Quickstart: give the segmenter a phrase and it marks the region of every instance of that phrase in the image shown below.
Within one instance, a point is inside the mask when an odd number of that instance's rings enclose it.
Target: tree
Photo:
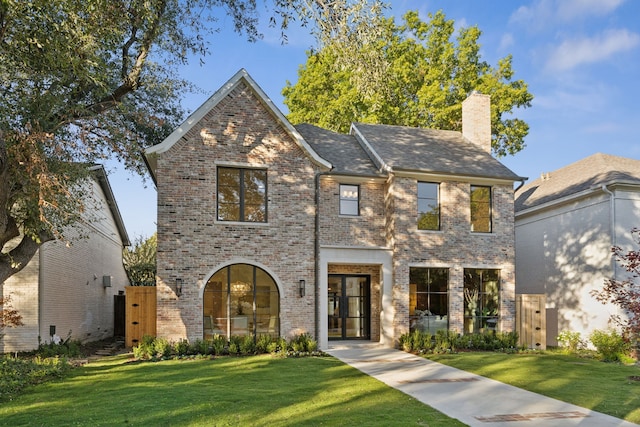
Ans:
[[[64,230],[82,220],[84,206],[80,183],[89,174],[87,165],[112,158],[121,161],[127,169],[143,174],[147,172],[141,156],[142,148],[160,142],[185,116],[179,104],[181,94],[192,86],[178,76],[178,66],[185,63],[193,54],[202,58],[208,53],[208,44],[218,28],[216,22],[220,16],[229,15],[236,30],[252,41],[258,40],[259,8],[253,0],[0,0],[0,249],[0,284],[27,264],[41,244],[55,238],[64,238]],[[321,39],[323,33],[332,31],[332,22],[357,22],[363,4],[378,3],[378,0],[272,0],[270,7],[263,6],[272,23],[284,30],[296,16]]]
[[[629,274],[629,278],[624,280],[610,279],[606,280],[602,289],[591,291],[591,295],[604,304],[610,303],[619,307],[623,310],[626,316],[622,317],[617,315],[613,315],[611,320],[616,324],[622,328],[624,334],[630,338],[634,337],[640,339],[640,281],[640,251],[636,250],[625,251],[620,246],[614,246],[611,250],[616,260]],[[640,229],[635,228],[631,231],[633,240],[640,248]]]
[[[461,103],[473,89],[491,96],[492,138],[492,149],[497,156],[514,154],[524,148],[524,139],[528,132],[528,126],[523,120],[511,117],[514,108],[529,107],[533,98],[523,80],[513,80],[512,57],[508,56],[498,61],[496,68],[481,60],[479,40],[481,32],[477,27],[461,28],[453,42],[454,24],[441,11],[429,16],[430,22],[421,22],[417,12],[407,12],[402,25],[396,25],[393,18],[378,17],[380,33],[377,38],[364,44],[357,42],[359,31],[352,26],[355,37],[346,36],[325,44],[321,50],[308,52],[307,62],[298,72],[298,80],[294,86],[289,81],[283,90],[284,102],[289,109],[288,119],[295,123],[307,122],[339,132],[347,132],[352,122],[378,123],[455,130],[461,130]],[[352,56],[350,61],[345,60],[344,56]]]
[[[0,297],[0,340],[3,338],[4,334],[1,334],[5,327],[14,327],[23,325],[22,318],[18,311],[13,308],[11,304],[11,299],[9,295],[5,297]]]
[[[132,286],[155,286],[156,266],[157,238],[157,232],[150,237],[144,240],[141,236],[136,239],[132,248],[125,248],[123,251],[123,262],[127,275]]]

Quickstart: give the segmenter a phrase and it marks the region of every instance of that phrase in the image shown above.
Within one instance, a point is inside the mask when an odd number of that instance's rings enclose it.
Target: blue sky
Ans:
[[[519,175],[533,180],[543,172],[550,172],[598,152],[640,159],[640,138],[637,127],[640,123],[640,2],[633,0],[534,0],[527,1],[429,0],[392,0],[389,13],[399,18],[408,10],[417,10],[426,22],[428,13],[441,10],[459,26],[477,26],[483,33],[480,39],[482,59],[493,65],[508,54],[513,54],[514,79],[524,79],[534,97],[531,108],[515,111],[514,116],[526,120],[530,127],[526,141],[527,147],[518,154],[499,159]],[[201,67],[197,59],[182,69],[183,76],[196,84],[203,92],[186,96],[182,104],[189,111],[193,111],[241,68],[245,68],[266,93],[286,115],[287,110],[283,104],[281,92],[287,81],[296,82],[298,67],[306,62],[306,51],[313,45],[313,40],[304,29],[294,28],[288,31],[288,44],[281,44],[278,31],[264,28],[264,40],[251,44],[231,30],[231,21],[222,19],[223,30],[211,39],[211,53]],[[111,184],[130,238],[152,235],[156,227],[156,194],[152,182],[143,184],[140,179],[114,166],[109,166]]]

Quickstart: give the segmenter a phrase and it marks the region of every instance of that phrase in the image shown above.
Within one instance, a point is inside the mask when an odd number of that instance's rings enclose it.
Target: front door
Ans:
[[[370,339],[370,275],[336,275],[328,276],[328,339]]]

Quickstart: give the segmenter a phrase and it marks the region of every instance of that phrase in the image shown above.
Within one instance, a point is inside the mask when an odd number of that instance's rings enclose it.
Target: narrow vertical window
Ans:
[[[499,317],[500,275],[500,270],[492,269],[464,269],[464,333],[478,333],[490,330],[496,330]]]
[[[249,169],[217,167],[217,220],[222,221],[255,222],[267,222],[267,171],[259,169]]]
[[[483,232],[488,233],[492,232],[492,220],[491,187],[483,186],[471,186],[470,199],[470,204],[471,232]]]
[[[439,189],[439,183],[418,182],[418,191],[417,195],[418,209],[418,230],[440,230],[440,212]]]
[[[359,216],[359,185],[345,185],[341,184],[339,189],[340,193],[340,206],[339,211],[340,215],[344,215]]]

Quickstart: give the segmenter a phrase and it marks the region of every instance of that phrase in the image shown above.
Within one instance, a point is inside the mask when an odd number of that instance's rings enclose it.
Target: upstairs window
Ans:
[[[359,185],[345,185],[341,184],[339,187],[340,196],[340,203],[339,214],[342,215],[359,216]]]
[[[439,183],[422,182],[418,182],[417,203],[418,201],[418,230],[440,230],[440,213],[439,190]]]
[[[267,171],[262,169],[250,169],[223,167],[217,167],[217,220],[222,221],[251,222],[267,222]]]
[[[471,232],[477,232],[492,233],[492,222],[491,187],[485,186],[471,186],[470,199],[470,204]]]

